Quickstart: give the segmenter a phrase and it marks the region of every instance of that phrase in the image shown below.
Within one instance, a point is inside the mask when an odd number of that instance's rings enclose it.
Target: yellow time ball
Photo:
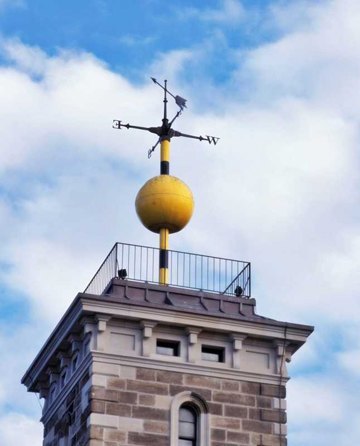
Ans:
[[[171,234],[179,231],[185,227],[190,220],[193,213],[194,205],[193,195],[189,187],[182,181],[174,176],[166,175],[159,175],[147,181],[137,194],[135,205],[138,216],[144,226],[152,232],[159,233],[161,229],[168,229]]]

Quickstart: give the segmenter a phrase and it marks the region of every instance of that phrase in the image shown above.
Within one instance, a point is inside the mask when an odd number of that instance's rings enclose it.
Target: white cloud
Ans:
[[[194,134],[212,133],[221,136],[220,144],[210,151],[207,145],[183,140],[174,140],[173,159],[175,168],[194,189],[197,207],[195,216],[185,239],[198,250],[209,251],[213,235],[203,231],[207,221],[215,220],[219,247],[209,252],[231,255],[235,246],[242,258],[252,259],[261,278],[257,293],[267,296],[270,290],[276,290],[276,314],[308,315],[306,303],[311,289],[317,300],[311,302],[314,316],[323,315],[329,293],[345,292],[346,296],[342,311],[328,305],[325,311],[327,317],[352,317],[352,305],[357,305],[355,294],[357,287],[348,266],[357,265],[355,243],[358,231],[353,227],[354,201],[358,195],[356,158],[357,134],[356,123],[339,110],[325,108],[319,102],[311,81],[306,74],[307,83],[312,85],[304,99],[275,88],[278,97],[275,103],[227,104],[230,111],[218,116],[208,114],[194,117],[189,109],[177,124]],[[36,273],[40,259],[56,252],[63,258],[64,275],[68,275],[69,267],[80,242],[72,236],[79,221],[84,221],[91,232],[96,233],[96,225],[82,219],[84,204],[90,199],[86,194],[94,180],[101,191],[96,196],[109,196],[109,203],[118,196],[105,175],[120,188],[127,184],[125,177],[113,175],[108,164],[95,174],[88,164],[104,156],[111,162],[123,160],[126,164],[125,169],[117,165],[123,176],[129,166],[139,175],[143,165],[147,171],[156,161],[147,162],[144,155],[154,139],[140,133],[111,130],[111,118],[116,117],[143,124],[159,114],[159,92],[154,86],[135,88],[89,54],[63,53],[51,58],[39,51],[11,41],[5,45],[16,64],[11,70],[3,70],[1,74],[6,87],[4,97],[9,112],[3,122],[4,143],[5,149],[2,153],[2,169],[23,166],[42,175],[50,166],[52,188],[41,187],[31,199],[21,203],[22,217],[27,223],[11,247],[16,266],[9,277],[9,282],[22,284],[42,303],[50,288]],[[290,58],[292,45],[301,45],[291,39],[297,30],[274,44],[265,46],[247,55],[258,88],[266,88],[267,82],[262,73],[273,79],[271,70],[265,70],[266,61],[281,62]],[[189,49],[162,55],[155,66],[170,77],[180,78],[182,69],[194,54]],[[72,209],[69,229],[60,231],[55,220],[60,208],[60,222],[67,218],[67,210]],[[187,170],[189,158],[207,170],[196,174]],[[35,268],[27,267],[28,278],[20,278],[26,258],[34,259]],[[321,24],[316,16],[309,32],[322,37]],[[307,65],[316,58],[319,47],[307,48]],[[63,273],[48,265],[47,276],[53,281]],[[267,312],[275,299],[269,296],[262,305],[261,312]],[[298,59],[291,62],[294,73],[303,64],[300,52]],[[30,78],[33,58],[40,80]],[[96,205],[85,210],[98,225],[99,218],[94,218]],[[24,113],[27,117],[27,125],[19,128],[18,123]],[[275,49],[287,44],[285,55]],[[87,268],[76,273],[79,278],[86,275]],[[135,197],[136,185],[143,182],[135,180],[132,185]],[[132,201],[128,195],[126,205],[132,208]],[[63,240],[71,240],[72,248],[66,246]],[[207,206],[210,194],[213,206]],[[23,256],[21,252],[30,252],[31,256]],[[207,177],[213,178],[211,184],[207,184]],[[63,294],[74,288],[72,284]],[[124,229],[130,227],[123,221]]]
[[[35,47],[24,46],[19,39],[3,39],[1,42],[1,53],[10,61],[16,64],[18,68],[23,69],[25,72],[36,75],[40,75],[44,73],[48,59],[46,53],[39,48]]]
[[[337,387],[335,382],[330,382],[322,376],[311,376],[309,377],[292,379],[288,385],[288,398],[291,411],[291,418],[295,428],[298,425],[306,425],[310,428],[312,424],[325,423],[329,425],[341,421],[343,417],[345,406],[344,396],[341,390]]]
[[[325,2],[316,6],[296,2],[297,8],[285,8],[286,13],[299,16],[298,7],[303,5],[306,12],[306,19],[300,21],[296,27],[274,42],[263,45],[255,50],[251,50],[245,58],[244,65],[239,73],[239,78],[253,79],[255,89],[262,100],[267,99],[273,101],[285,95],[300,96],[310,98],[313,106],[319,106],[334,110],[337,114],[341,111],[346,114],[358,116],[358,104],[360,100],[359,87],[359,78],[360,60],[357,49],[360,42],[360,35],[357,25],[360,15],[360,4],[352,0]]]
[[[0,365],[0,374],[1,378],[0,389],[0,433],[1,445],[8,446],[19,444],[30,446],[41,444],[42,438],[42,424],[40,423],[41,409],[35,394],[26,394],[26,388],[20,384],[21,377],[33,359],[52,328],[51,323],[45,319],[38,318],[31,324],[8,323],[2,320],[0,331],[0,354],[2,358]]]
[[[66,175],[52,188],[44,187],[31,199],[22,203],[21,215],[16,223],[16,238],[5,243],[7,247],[3,252],[3,258],[13,266],[4,273],[4,281],[11,287],[30,296],[36,314],[54,322],[59,318],[79,290],[83,290],[107,253],[117,238],[123,240],[128,237],[135,239],[136,217],[132,197],[137,193],[137,188],[132,178],[125,178],[120,169],[115,173],[110,167],[98,165],[94,171],[88,173],[84,168],[80,177],[74,173]]]
[[[359,378],[360,378],[360,349],[351,349],[351,350],[339,353],[337,356],[338,364],[345,370],[349,373]]]
[[[20,444],[23,446],[32,446],[41,444],[43,436],[42,433],[42,426],[39,421],[19,413],[14,412],[0,418],[0,431],[2,444],[9,446],[17,446]]]
[[[0,129],[3,136],[3,149],[0,155],[1,169],[29,164],[38,167],[49,161],[49,156],[57,158],[73,156],[69,153],[87,152],[89,158],[100,153],[111,155],[115,154],[126,161],[135,165],[138,160],[142,159],[147,146],[136,151],[120,150],[131,140],[138,144],[145,139],[143,135],[135,134],[131,139],[126,131],[120,140],[119,133],[111,129],[112,120],[120,115],[129,119],[133,118],[141,103],[148,97],[147,104],[153,104],[154,89],[148,86],[143,89],[133,88],[125,79],[110,72],[103,63],[87,53],[62,52],[58,56],[42,59],[38,50],[23,45],[21,49],[17,43],[11,53],[15,65],[11,68],[0,68],[0,76],[2,87],[2,106]],[[154,114],[154,107],[149,105],[143,110],[150,116]],[[38,78],[32,79],[33,71],[32,57]],[[13,48],[12,43],[5,44],[6,48]]]
[[[4,229],[0,235],[3,247],[0,260],[9,266],[0,275],[8,286],[28,295],[37,312],[54,320],[58,317],[79,290],[83,289],[101,262],[101,258],[117,239],[131,238],[135,216],[133,201],[138,186],[145,179],[146,171],[154,168],[155,163],[147,161],[147,150],[152,144],[153,137],[112,129],[112,120],[117,117],[132,120],[145,96],[155,94],[148,88],[141,90],[131,87],[124,79],[111,73],[105,66],[90,55],[64,52],[53,58],[45,56],[41,51],[16,43],[3,41],[14,62],[13,68],[0,68],[2,115],[0,122],[2,138],[2,149],[0,153],[3,195],[0,201],[1,225]],[[143,124],[154,112],[151,105],[143,109]],[[35,65],[37,77],[33,79]],[[53,295],[54,285],[58,292]]]
[[[159,78],[170,79],[175,80],[181,77],[182,71],[186,68],[186,64],[189,60],[193,59],[194,55],[191,50],[174,50],[168,52],[159,54],[156,59],[151,65],[149,69],[149,73],[157,73],[153,77]]]
[[[355,441],[359,432],[359,426],[357,422],[360,416],[359,406],[357,400],[356,381],[346,379],[335,371],[326,373],[307,375],[293,379],[288,383],[288,410],[290,427],[289,442],[297,446],[308,444],[326,445],[330,440],[341,446],[347,446],[350,441]]]

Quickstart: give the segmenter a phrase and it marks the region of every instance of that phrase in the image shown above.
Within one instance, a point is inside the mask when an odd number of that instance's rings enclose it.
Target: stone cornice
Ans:
[[[304,343],[313,330],[313,327],[303,325],[274,321],[270,319],[252,319],[250,318],[242,320],[225,317],[221,318],[221,323],[211,315],[205,315],[177,309],[163,309],[152,306],[136,305],[129,305],[106,299],[98,299],[88,298],[85,294],[82,300],[84,312],[95,313],[111,314],[112,317],[125,318],[132,320],[153,321],[164,324],[169,324],[173,326],[190,326],[198,329],[216,331],[227,333],[234,333],[245,334],[261,338],[267,338],[283,340],[285,335],[285,326],[286,328],[286,339],[300,346]]]
[[[21,380],[22,384],[26,385],[29,391],[37,391],[36,386],[36,382],[38,379],[40,374],[44,368],[44,365],[49,363],[50,359],[54,356],[54,353],[60,350],[61,345],[66,339],[70,332],[69,328],[74,326],[79,319],[83,311],[79,293],[78,294],[53,331],[38,354],[33,361]]]
[[[293,353],[304,343],[313,330],[311,326],[282,322],[258,316],[253,312],[255,305],[254,299],[242,299],[238,302],[236,298],[176,288],[171,288],[158,285],[126,281],[114,282],[118,292],[122,289],[123,297],[115,294],[97,296],[83,293],[78,294],[50,336],[22,379],[22,383],[26,385],[29,391],[39,391],[38,383],[44,379],[43,373],[52,363],[54,357],[65,345],[71,348],[71,334],[81,332],[94,325],[101,331],[111,322],[111,318],[119,318],[137,321],[143,324],[163,324],[182,327],[190,327],[194,330],[207,331],[257,338],[276,341],[286,339],[289,346],[289,350]],[[196,308],[192,305],[184,305],[181,299],[187,297],[197,299],[200,305]],[[242,305],[247,305],[251,311],[251,316],[244,316],[240,309]],[[217,303],[221,300],[234,307],[227,307],[226,314]],[[171,305],[161,300],[164,295],[168,297],[169,293],[173,296]],[[138,298],[139,290],[146,295],[147,301]],[[233,315],[228,309],[237,308],[238,304],[239,312]],[[208,299],[207,305],[200,304],[203,299]],[[214,302],[209,306],[209,302]]]

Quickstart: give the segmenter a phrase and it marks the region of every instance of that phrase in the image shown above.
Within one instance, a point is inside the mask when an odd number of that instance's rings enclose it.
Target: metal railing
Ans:
[[[251,266],[249,262],[242,261],[169,250],[169,286],[173,286],[223,294],[250,297],[251,293]],[[126,279],[154,283],[159,283],[159,248],[122,243],[116,243],[86,288],[85,292],[99,295],[103,293],[112,279],[121,276],[126,269]]]

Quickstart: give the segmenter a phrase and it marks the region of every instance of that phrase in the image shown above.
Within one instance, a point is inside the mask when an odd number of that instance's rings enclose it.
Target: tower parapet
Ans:
[[[286,365],[312,332],[313,327],[273,320],[256,314],[254,299],[186,289],[124,279],[113,278],[102,295],[82,293],[78,295],[24,376],[23,381],[29,391],[38,392],[45,400],[42,421],[45,427],[43,445],[112,446],[148,445],[179,446],[184,444],[215,446],[233,445],[259,446],[286,445],[286,384],[288,377]],[[192,431],[185,436],[181,416],[188,416],[194,414]],[[180,440],[195,441],[188,444]]]

